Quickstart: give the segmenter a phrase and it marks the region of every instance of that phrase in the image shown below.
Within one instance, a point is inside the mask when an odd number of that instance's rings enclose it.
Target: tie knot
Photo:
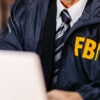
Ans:
[[[71,22],[71,18],[67,10],[64,9],[61,13],[61,16],[62,20],[65,24],[69,24]]]

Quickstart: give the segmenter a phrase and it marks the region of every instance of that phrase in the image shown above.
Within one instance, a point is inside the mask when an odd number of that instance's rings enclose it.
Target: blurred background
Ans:
[[[12,5],[14,2],[14,0],[0,0],[0,31],[1,33],[2,29],[3,31],[6,26],[7,20],[9,16],[10,12],[10,9]]]

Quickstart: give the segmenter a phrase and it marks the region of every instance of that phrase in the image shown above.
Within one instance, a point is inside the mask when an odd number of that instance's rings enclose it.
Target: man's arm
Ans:
[[[93,83],[82,86],[79,90],[76,90],[76,92],[63,91],[59,90],[53,90],[48,93],[48,96],[49,100],[100,100],[100,81],[96,81],[98,82],[93,82]]]
[[[24,21],[24,16],[25,18],[24,13],[24,11],[25,9],[23,0],[16,0],[16,1],[13,6],[11,12],[10,16],[8,20],[7,27],[1,34],[0,32],[0,49],[5,50],[23,50],[22,43],[23,45],[23,38],[21,37],[22,35],[21,36],[22,32],[22,25]]]

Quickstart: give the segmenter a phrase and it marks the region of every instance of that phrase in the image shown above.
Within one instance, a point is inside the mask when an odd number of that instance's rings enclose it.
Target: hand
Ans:
[[[48,100],[83,100],[81,96],[78,92],[71,92],[58,90],[53,90],[49,92],[48,95]]]

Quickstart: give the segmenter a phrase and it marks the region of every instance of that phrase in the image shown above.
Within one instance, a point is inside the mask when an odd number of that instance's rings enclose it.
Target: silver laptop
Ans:
[[[4,51],[0,51],[0,100],[47,100],[46,93],[46,91],[43,77],[41,65],[39,57],[34,53],[24,52],[18,52]]]

